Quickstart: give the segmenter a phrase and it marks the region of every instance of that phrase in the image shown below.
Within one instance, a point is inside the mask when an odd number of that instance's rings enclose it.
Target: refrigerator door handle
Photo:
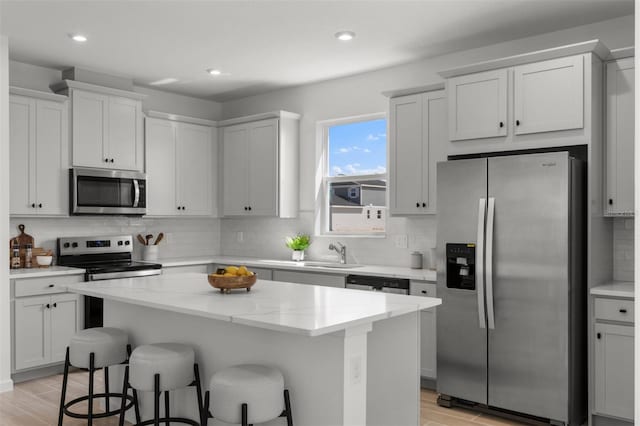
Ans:
[[[495,210],[495,198],[491,197],[488,200],[487,215],[486,238],[486,252],[485,256],[486,264],[486,297],[487,315],[488,329],[495,329],[495,319],[493,293],[493,259],[493,234]]]
[[[486,320],[484,293],[484,272],[485,222],[486,202],[486,198],[480,198],[478,208],[477,240],[476,251],[476,268],[477,290],[478,315],[479,323],[479,327],[483,329],[486,328],[485,322]]]

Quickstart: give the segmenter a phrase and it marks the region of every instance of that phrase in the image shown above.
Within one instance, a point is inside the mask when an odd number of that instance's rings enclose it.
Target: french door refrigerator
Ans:
[[[553,424],[579,424],[586,418],[586,276],[585,269],[586,239],[585,168],[582,162],[571,157],[568,152],[539,153],[455,160],[439,163],[437,170],[437,251],[438,255],[437,294],[443,301],[438,310],[437,333],[437,387],[440,405],[460,404],[515,412],[552,421]]]

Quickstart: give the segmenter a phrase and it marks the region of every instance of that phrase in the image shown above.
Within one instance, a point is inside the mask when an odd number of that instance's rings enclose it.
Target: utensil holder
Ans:
[[[158,258],[159,246],[157,245],[149,245],[147,246],[143,246],[142,260],[146,261],[156,261]]]

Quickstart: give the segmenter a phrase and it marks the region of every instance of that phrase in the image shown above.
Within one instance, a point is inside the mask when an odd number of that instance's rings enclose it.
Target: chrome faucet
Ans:
[[[339,246],[337,246],[332,243],[330,243],[329,248],[329,250],[335,250],[340,256],[340,263],[342,264],[346,264],[346,246],[338,242],[336,243]]]

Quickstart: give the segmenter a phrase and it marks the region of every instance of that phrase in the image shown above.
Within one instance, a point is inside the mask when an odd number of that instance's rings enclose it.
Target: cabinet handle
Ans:
[[[251,206],[249,206],[248,209],[250,212],[252,210]]]
[[[184,206],[182,206],[182,210],[185,210],[187,208]]]
[[[423,294],[427,294],[427,291],[425,290],[421,290],[422,295]]]
[[[627,309],[623,308],[622,308],[618,310],[620,311],[618,312],[625,314],[627,313]]]
[[[420,207],[420,203],[418,201],[416,204],[417,209],[418,208]]]
[[[49,284],[48,287],[50,288],[52,288],[56,285],[52,284]]]
[[[46,304],[46,308],[49,309],[50,309],[50,304]]]
[[[109,161],[108,157],[107,159],[106,157],[104,160],[105,163],[108,163]]]
[[[598,332],[596,336],[598,338],[596,339],[601,339],[601,333]]]
[[[610,198],[608,201],[608,204],[611,205],[613,204],[613,199]]]
[[[426,203],[424,201],[422,204],[423,209],[424,208],[426,207]]]
[[[516,126],[519,126],[520,124],[520,120],[516,120]]]
[[[42,202],[41,204],[40,202],[38,205],[38,208],[42,208],[43,206]]]
[[[114,163],[114,159],[112,157],[110,160],[111,163]]]
[[[32,208],[35,208],[36,206],[35,202],[34,204],[33,202],[31,205]]]
[[[502,128],[504,127],[504,123],[502,122],[503,121],[499,122],[499,127]]]
[[[53,307],[56,308],[57,307],[57,303],[53,303]]]

